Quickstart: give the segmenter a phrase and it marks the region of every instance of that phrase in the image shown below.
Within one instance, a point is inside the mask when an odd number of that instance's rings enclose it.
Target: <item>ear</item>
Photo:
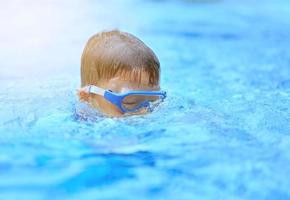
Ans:
[[[90,98],[90,95],[85,88],[80,88],[77,92],[78,97],[79,95],[79,100],[82,101],[88,102]]]

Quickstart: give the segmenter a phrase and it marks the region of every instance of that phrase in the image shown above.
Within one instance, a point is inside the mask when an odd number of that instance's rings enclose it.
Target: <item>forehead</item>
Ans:
[[[159,90],[159,84],[155,85],[153,85],[149,84],[149,77],[148,73],[144,72],[138,73],[133,73],[120,73],[113,78],[112,78],[107,82],[110,89],[122,92],[129,90]]]

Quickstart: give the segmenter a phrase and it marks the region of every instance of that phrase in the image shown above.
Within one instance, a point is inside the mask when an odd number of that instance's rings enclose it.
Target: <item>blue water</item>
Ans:
[[[216,199],[243,200],[247,199],[284,200],[290,199],[290,42],[290,1],[285,0],[187,1],[176,0],[152,1],[139,0],[109,1],[20,1],[12,0],[8,2],[1,1],[0,66],[0,199],[127,199],[154,199],[203,200]],[[152,114],[121,119],[97,117],[87,122],[76,120],[74,111],[81,106],[77,101],[75,93],[80,84],[79,71],[80,56],[86,40],[97,31],[115,27],[130,32],[139,37],[153,49],[160,59],[162,70],[162,88],[168,91],[168,97],[162,106]]]

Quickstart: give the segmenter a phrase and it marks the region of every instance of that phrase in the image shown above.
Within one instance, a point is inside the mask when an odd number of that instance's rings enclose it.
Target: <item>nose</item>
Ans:
[[[148,113],[148,109],[144,108],[142,108],[137,111],[133,112],[129,112],[125,114],[126,116],[137,115],[143,115]]]

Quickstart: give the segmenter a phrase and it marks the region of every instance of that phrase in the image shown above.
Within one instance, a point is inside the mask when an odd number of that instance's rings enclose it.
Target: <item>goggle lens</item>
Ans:
[[[161,103],[163,99],[162,96],[156,95],[144,95],[132,94],[134,95],[129,95],[124,98],[122,102],[122,107],[130,112],[130,111],[134,112],[139,109],[144,108],[144,107],[149,109],[150,111]]]

